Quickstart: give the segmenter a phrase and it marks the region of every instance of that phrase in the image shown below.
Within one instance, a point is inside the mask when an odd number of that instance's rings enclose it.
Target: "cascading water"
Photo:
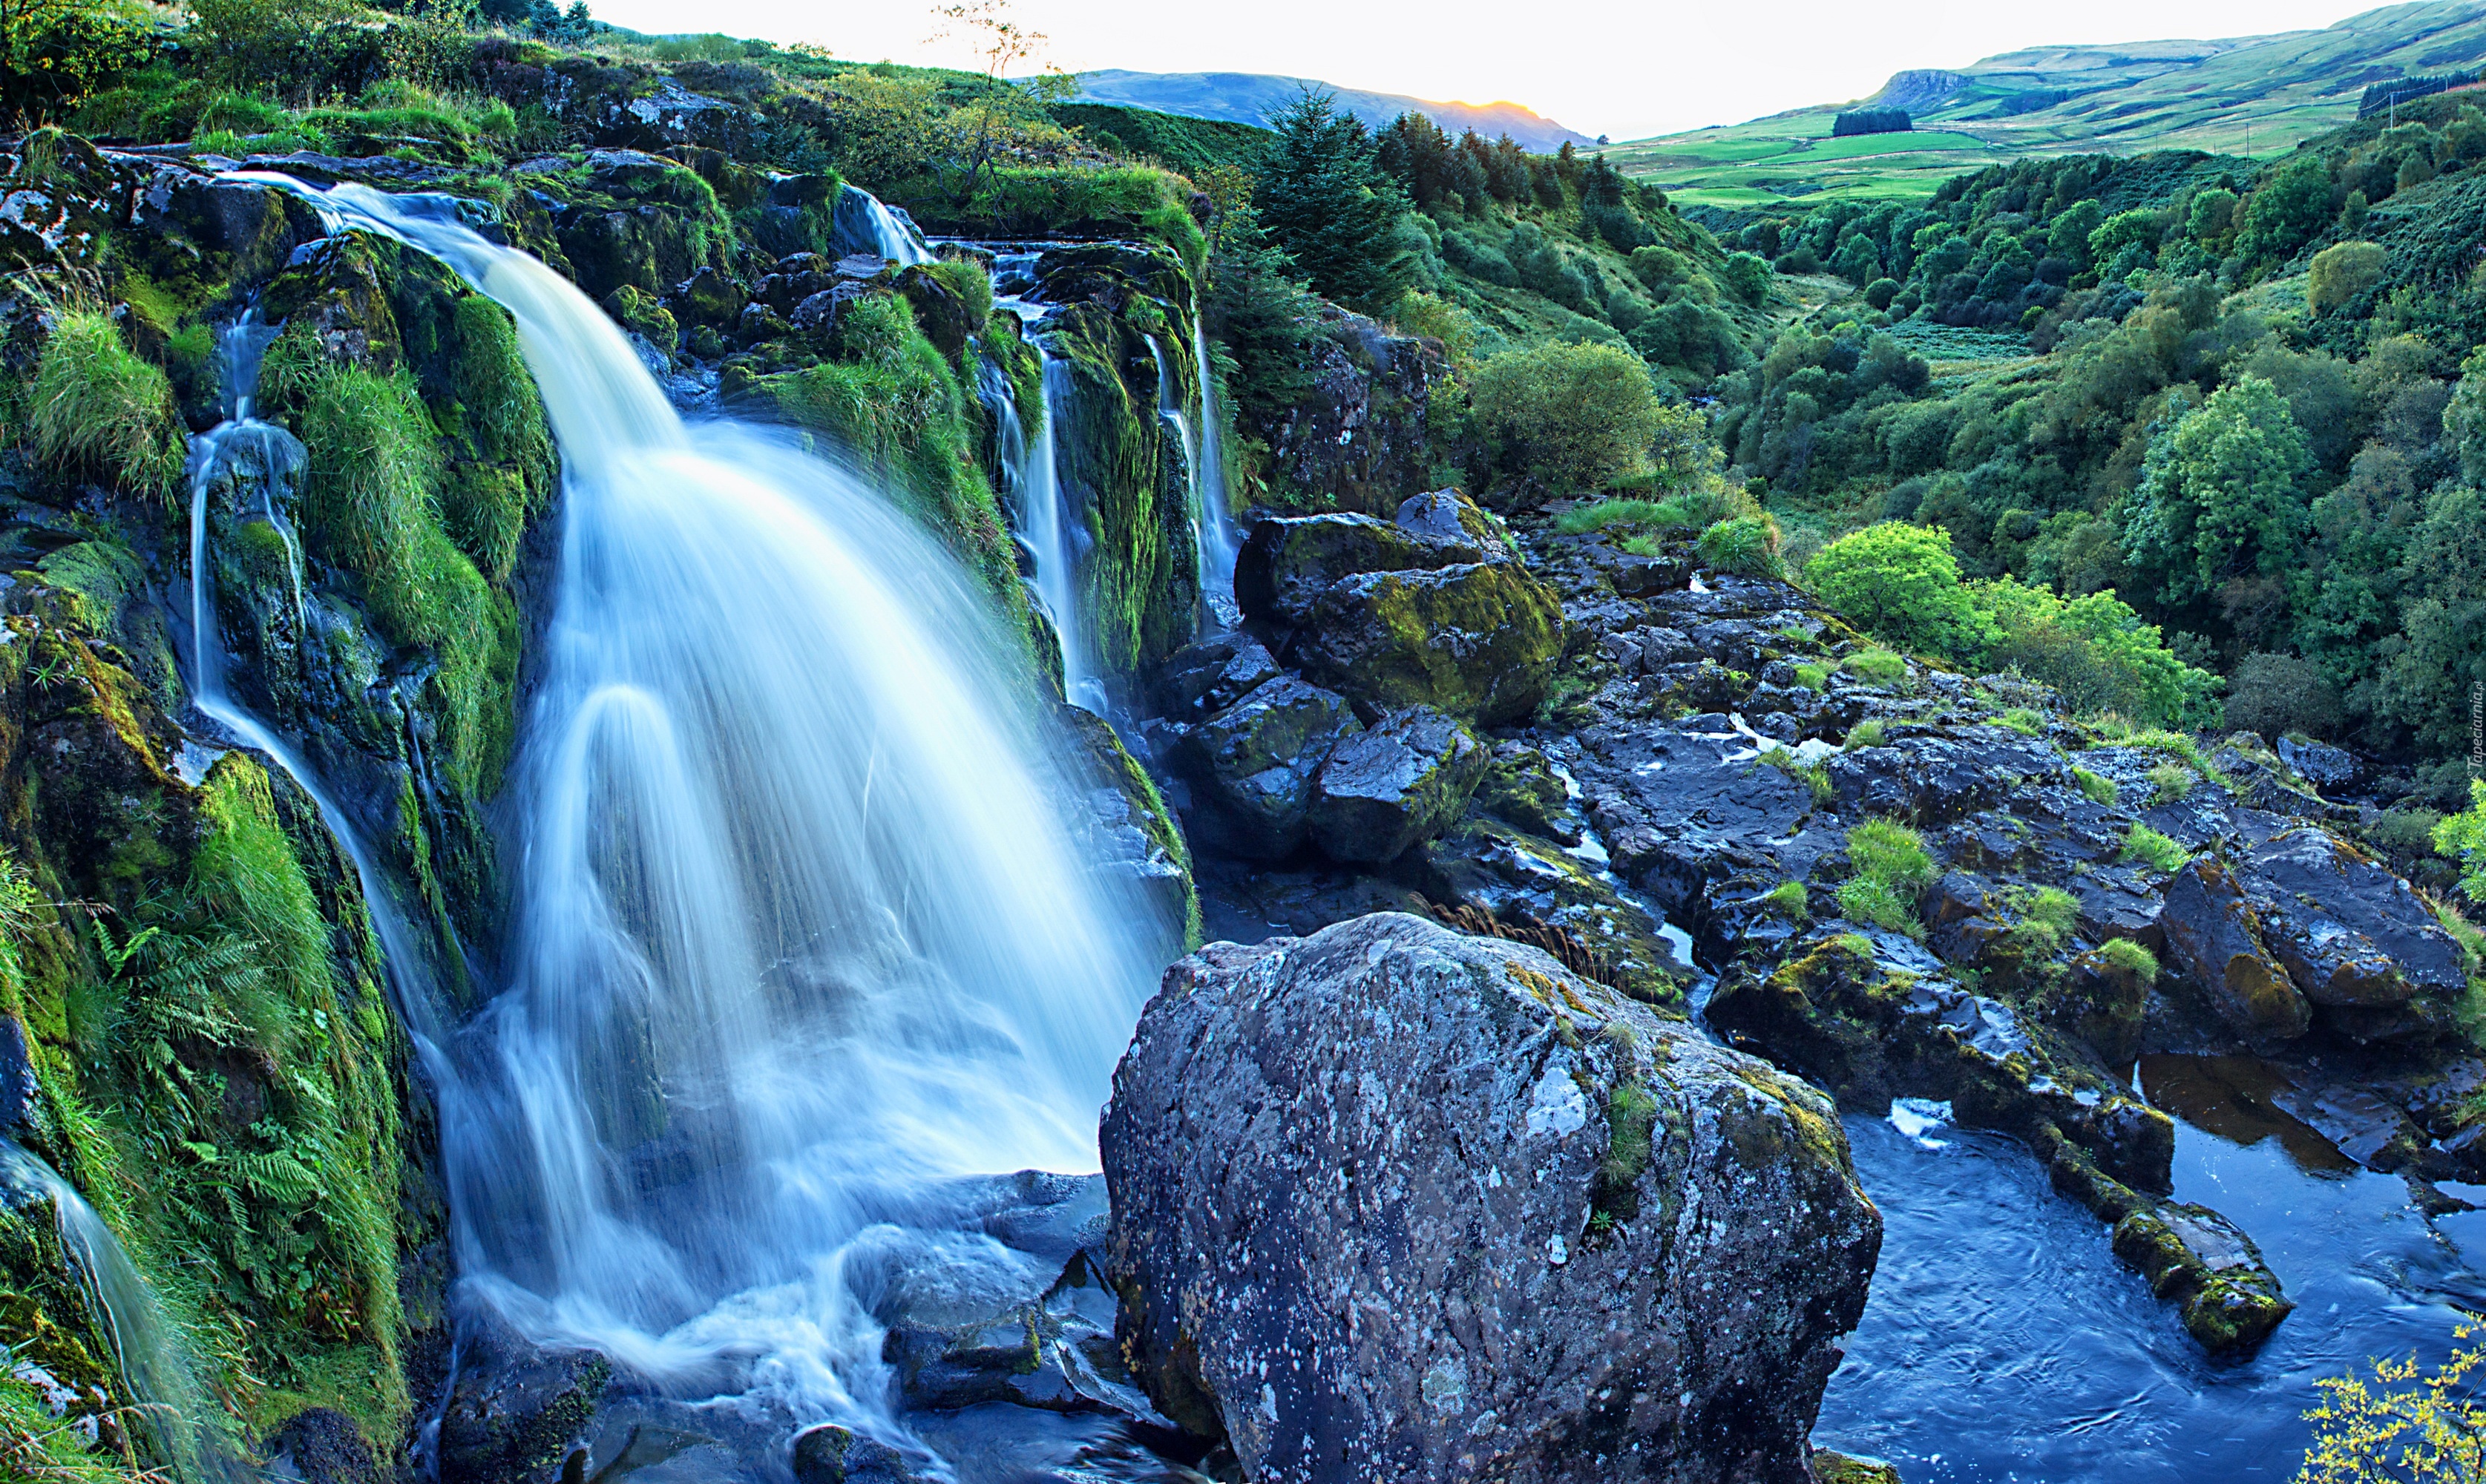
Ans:
[[[208,1413],[180,1341],[112,1231],[87,1201],[45,1162],[7,1138],[0,1138],[0,1183],[52,1203],[62,1249],[110,1345],[121,1378],[136,1406],[123,1416],[131,1419],[179,1478],[203,1484],[235,1484],[244,1476],[223,1441],[194,1424]]]
[[[911,220],[868,192],[852,186],[842,187],[831,221],[842,250],[870,250],[902,266],[930,262],[936,257]]]
[[[1014,388],[1006,374],[988,360],[980,365],[979,395],[997,422],[997,449],[1013,536],[1031,572],[1029,588],[1059,641],[1066,699],[1099,715],[1106,709],[1106,696],[1088,654],[1084,615],[1078,595],[1077,516],[1066,508],[1056,441],[1057,413],[1070,396],[1066,370],[1038,346],[1045,394],[1044,424],[1037,439],[1026,437]]]
[[[833,1418],[898,1442],[867,1288],[906,1261],[939,1262],[952,1275],[1018,1260],[991,1238],[957,1231],[976,1175],[1017,1168],[1093,1169],[1095,1109],[1155,970],[1156,915],[1137,890],[1086,871],[1058,804],[1078,797],[1037,715],[1013,708],[1006,646],[970,582],[889,502],[855,477],[730,423],[685,426],[616,328],[579,291],[530,257],[492,245],[419,199],[278,181],[315,201],[332,220],[390,234],[442,260],[512,312],[565,460],[566,519],[557,602],[514,782],[525,804],[512,981],[469,1030],[439,1094],[463,1282],[530,1335],[600,1348],[646,1387],[709,1399],[773,1436]],[[1030,509],[1052,466],[1031,450]],[[302,771],[245,719],[235,730]]]
[[[1201,408],[1194,470],[1198,508],[1202,580],[1207,605],[1220,623],[1229,627],[1240,622],[1242,617],[1233,597],[1234,571],[1241,539],[1229,504],[1224,458],[1222,410],[1217,398],[1217,385],[1203,323],[1196,313],[1193,321],[1193,341]]]

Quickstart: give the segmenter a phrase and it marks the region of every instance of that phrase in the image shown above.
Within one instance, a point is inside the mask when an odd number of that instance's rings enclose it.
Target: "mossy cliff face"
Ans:
[[[1192,525],[1190,473],[1180,438],[1160,415],[1160,357],[1178,407],[1193,409],[1200,405],[1191,345],[1190,275],[1171,254],[1102,245],[1047,253],[1037,265],[1039,290],[1049,302],[1066,305],[1045,324],[1044,343],[1070,371],[1070,395],[1057,413],[1063,420],[1056,441],[1060,476],[1085,517],[1089,540],[1081,577],[1097,659],[1110,670],[1125,673],[1164,658],[1197,630],[1200,596],[1197,544]]]

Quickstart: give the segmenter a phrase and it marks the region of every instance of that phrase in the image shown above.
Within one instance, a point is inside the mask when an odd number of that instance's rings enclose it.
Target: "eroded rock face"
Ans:
[[[2318,1006],[2374,1008],[2405,1005],[2421,993],[2456,996],[2466,984],[2459,948],[2403,880],[2318,829],[2299,828],[2277,835],[2251,851],[2242,876],[2256,912],[2263,938],[2306,998]]]
[[[1248,948],[1217,944],[1173,968],[1119,1070],[1100,1139],[1114,1213],[1108,1271],[1123,1298],[1122,1340],[1153,1400],[1175,1421],[1229,1437],[1246,1477],[1281,1481],[1806,1480],[1809,1428],[1843,1333],[1860,1314],[1880,1237],[1880,1217],[1856,1187],[1836,1112],[1825,1096],[1520,947],[1387,913]]]
[[[585,1435],[613,1373],[610,1361],[597,1352],[535,1345],[493,1315],[479,1315],[466,1335],[459,1373],[441,1416],[438,1438],[438,1475],[444,1484],[553,1484],[571,1454],[585,1448]]]
[[[1194,784],[1193,827],[1217,848],[1249,858],[1275,859],[1291,853],[1304,842],[1314,776],[1338,743],[1363,729],[1342,697],[1289,675],[1280,675],[1257,686],[1195,728],[1182,739],[1176,758]]]
[[[2169,950],[2186,972],[2206,993],[2212,1006],[2231,1028],[2258,1041],[2287,1040],[2303,1035],[2310,1023],[2310,1006],[2260,938],[2253,917],[2232,871],[2217,859],[2205,856],[2192,861],[2168,884],[2162,920]]]

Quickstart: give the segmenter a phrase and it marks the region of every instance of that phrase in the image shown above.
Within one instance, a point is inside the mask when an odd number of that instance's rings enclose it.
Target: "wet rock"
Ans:
[[[1846,1454],[1828,1449],[1814,1449],[1810,1461],[1810,1476],[1814,1484],[1902,1484],[1901,1474],[1894,1466],[1876,1458]]]
[[[883,1443],[833,1424],[813,1428],[796,1437],[790,1464],[796,1484],[910,1484],[922,1477],[907,1467],[905,1456]]]
[[[1065,728],[1083,743],[1082,771],[1089,785],[1084,820],[1082,859],[1094,870],[1137,889],[1141,896],[1156,908],[1160,922],[1178,951],[1185,926],[1196,920],[1198,912],[1189,848],[1175,818],[1146,771],[1133,759],[1108,723],[1083,708],[1064,703],[1057,708]]]
[[[2209,1006],[2225,1025],[2256,1044],[2302,1037],[2310,1024],[2310,1005],[2259,937],[2251,911],[2230,869],[2216,857],[2202,856],[2189,863],[2167,887],[2161,920],[2170,956],[2206,994]]]
[[[1316,773],[1309,813],[1312,840],[1327,856],[1341,862],[1385,863],[1439,833],[1461,816],[1483,773],[1489,756],[1472,733],[1450,717],[1420,705],[1387,715],[1370,728],[1340,742]]]
[[[2263,942],[2275,953],[2306,999],[2318,1005],[2372,1008],[2403,1005],[2420,993],[2446,998],[2460,994],[2467,980],[2459,947],[2409,887],[2386,868],[2320,830],[2301,828],[2281,833],[2252,850],[2237,876],[2255,912]]]
[[[1229,631],[1188,646],[1170,656],[1157,673],[1154,688],[1160,714],[1181,725],[1196,722],[1234,704],[1252,690],[1282,673],[1276,660],[1258,640],[1241,631]]]
[[[1884,746],[1841,755],[1827,761],[1827,768],[1841,813],[1897,816],[1920,825],[1955,822],[1994,808],[2032,783],[2063,779],[2065,765],[2047,743],[2000,727],[1976,726],[1947,733],[1894,738]]]
[[[1490,761],[1474,800],[1476,808],[1523,831],[1571,848],[1582,844],[1584,822],[1569,796],[1569,791],[1545,754],[1519,741],[1505,741],[1494,745]]]
[[[1423,848],[1417,876],[1433,901],[1482,916],[1482,922],[1461,917],[1455,925],[1535,944],[1561,958],[1575,972],[1606,983],[1644,1003],[1671,1006],[1680,1003],[1680,990],[1671,969],[1676,957],[1657,935],[1658,922],[1599,876],[1573,851],[1489,819],[1478,819]]]
[[[1308,676],[1372,706],[1386,709],[1423,703],[1489,727],[1530,715],[1545,694],[1563,645],[1560,608],[1552,593],[1514,564],[1479,563],[1421,572],[1375,572],[1351,576],[1326,591],[1286,652]]]
[[[2250,1237],[2217,1212],[2198,1205],[2169,1201],[2131,1213],[2115,1224],[2112,1241],[2117,1257],[2142,1274],[2159,1299],[2178,1305],[2188,1333],[2212,1355],[2248,1356],[2257,1349],[2292,1308]]]
[[[442,1484],[553,1484],[572,1453],[584,1449],[586,1434],[612,1375],[611,1362],[594,1351],[535,1345],[495,1316],[479,1316],[461,1346],[457,1375],[441,1417],[438,1439],[438,1473]]]
[[[2153,978],[2127,961],[2096,949],[2073,956],[2051,1012],[2053,1021],[2083,1040],[2110,1064],[2127,1064],[2141,1054]]]
[[[983,328],[964,299],[942,279],[922,264],[905,268],[897,278],[897,288],[912,308],[917,325],[928,341],[947,357],[956,357],[970,339]]]
[[[21,1022],[14,1014],[0,1013],[0,1137],[21,1139],[37,1114],[38,1077],[28,1054],[28,1044]]]
[[[1379,512],[1394,509],[1406,491],[1423,487],[1431,464],[1430,398],[1450,370],[1440,343],[1395,335],[1373,319],[1324,307],[1320,333],[1309,348],[1306,389],[1289,407],[1248,430],[1270,446],[1276,477],[1291,486],[1324,497],[1338,508]]]
[[[1387,914],[1249,948],[1216,945],[1171,969],[1119,1071],[1099,1140],[1115,1211],[1108,1269],[1123,1299],[1122,1339],[1140,1379],[1168,1416],[1231,1444],[1244,1475],[1262,1480],[1671,1480],[1802,1477],[1809,1419],[1862,1304],[1880,1234],[1879,1217],[1855,1185],[1836,1113],[1819,1094],[1521,948]]]
[[[383,1474],[370,1445],[352,1419],[329,1408],[311,1408],[289,1419],[270,1442],[270,1471],[289,1468],[305,1484],[381,1484]]]
[[[1309,622],[1319,595],[1346,577],[1365,572],[1425,569],[1443,564],[1432,542],[1391,522],[1364,514],[1344,513],[1262,520],[1253,527],[1236,558],[1235,597],[1246,616],[1293,626]]]
[[[2306,783],[2322,791],[2351,786],[2362,780],[2366,773],[2365,761],[2348,750],[2328,744],[2309,741],[2300,742],[2282,736],[2276,748],[2278,756]]]
[[[1253,859],[1277,859],[1292,852],[1305,841],[1314,776],[1337,744],[1364,729],[1342,697],[1289,675],[1281,675],[1258,686],[1223,710],[1191,728],[1173,749],[1171,760],[1192,784],[1191,828],[1211,847]]]

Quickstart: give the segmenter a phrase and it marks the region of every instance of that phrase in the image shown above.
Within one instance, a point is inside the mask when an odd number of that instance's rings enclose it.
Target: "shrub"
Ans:
[[[2486,1361],[2486,1342],[2457,1344],[2439,1371],[2425,1372],[2414,1355],[2403,1360],[2371,1360],[2372,1383],[2355,1375],[2316,1380],[2324,1401],[2304,1415],[2317,1426],[2297,1479],[2302,1484],[2426,1484],[2486,1478],[2486,1412],[2477,1405],[2472,1373]],[[2454,1329],[2455,1339],[2468,1343],[2481,1327],[2464,1322]]]
[[[1410,290],[1402,296],[1389,317],[1399,333],[1441,341],[1453,369],[1471,364],[1483,330],[1475,317],[1452,301],[1422,290]]]
[[[1917,832],[1892,821],[1871,818],[1847,831],[1847,853],[1855,874],[1838,888],[1837,897],[1843,916],[1891,930],[1921,936],[1922,930],[1917,915],[1917,904],[1934,878],[1933,863]]]
[[[108,314],[96,305],[62,305],[40,358],[30,394],[29,418],[37,457],[59,471],[106,477],[130,489],[170,499],[174,494],[185,461],[186,445],[170,383],[164,372],[126,347]]]
[[[1765,260],[1751,252],[1738,252],[1729,256],[1721,271],[1722,287],[1748,306],[1758,306],[1767,299],[1771,282],[1771,267]]]
[[[1971,600],[1993,636],[1980,660],[1988,669],[2009,669],[2055,688],[2077,715],[2121,712],[2160,725],[2206,724],[2219,677],[2183,663],[2163,642],[2159,627],[2145,623],[2110,590],[2066,601],[2048,590],[2005,578],[1970,585]]]
[[[2224,706],[2225,727],[2230,730],[2250,730],[2271,741],[2290,731],[2325,736],[2334,733],[2340,722],[2340,702],[2336,692],[2320,667],[2296,656],[2258,652],[2247,655],[2229,677],[2229,694]]]
[[[2317,316],[2340,308],[2382,283],[2388,260],[2384,247],[2366,240],[2336,243],[2316,255],[2311,261],[2307,294],[2308,305]]]
[[[1893,279],[1886,277],[1876,279],[1865,287],[1864,297],[1868,305],[1877,312],[1887,311],[1900,291],[1900,285]]]
[[[1948,531],[1886,521],[1831,542],[1807,564],[1804,577],[1815,595],[1859,625],[1887,640],[1919,650],[1956,656],[1980,650],[1992,633],[1961,583]]]
[[[1638,499],[1607,499],[1561,512],[1555,520],[1556,530],[1564,535],[1582,535],[1618,525],[1645,525],[1678,523],[1660,519],[1666,512],[1659,503]]]
[[[2071,770],[2074,781],[2083,793],[2096,804],[2113,806],[2119,799],[2119,785],[2113,780],[2076,765]]]
[[[2181,869],[2190,858],[2190,853],[2168,837],[2146,826],[2136,823],[2127,834],[2121,855],[2122,859],[2146,865],[2154,869],[2169,874]]]
[[[2486,902],[2486,779],[2472,779],[2471,785],[2472,808],[2462,812],[2445,818],[2435,826],[2432,836],[2435,850],[2458,863],[2461,870],[2460,889],[2473,901]]]
[[[1507,351],[1485,360],[1476,372],[1471,396],[1478,428],[1491,447],[1497,467],[1524,485],[1544,491],[1596,486],[1642,464],[1659,426],[1659,406],[1645,362],[1614,344],[1556,344]]]
[[[1840,664],[1842,670],[1871,683],[1888,685],[1903,681],[1907,674],[1907,662],[1903,656],[1886,649],[1868,648],[1850,655]]]
[[[1785,573],[1780,554],[1780,533],[1775,519],[1765,513],[1733,517],[1716,522],[1701,533],[1698,545],[1702,560],[1718,570],[1757,578],[1782,579]]]

